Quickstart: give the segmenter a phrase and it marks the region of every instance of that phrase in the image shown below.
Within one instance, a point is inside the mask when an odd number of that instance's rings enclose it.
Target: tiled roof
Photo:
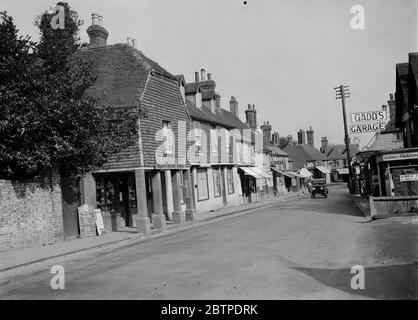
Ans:
[[[97,78],[92,87],[88,89],[87,93],[91,96],[99,99],[102,104],[117,106],[135,106],[138,102],[144,89],[149,73],[153,71],[162,74],[171,79],[176,80],[176,78],[158,64],[147,57],[140,51],[126,44],[115,44],[97,48],[82,49],[78,54],[83,57],[88,59],[92,64],[92,72]]]
[[[277,146],[274,145],[269,143],[265,143],[264,146],[267,149],[274,155],[282,156],[284,157],[288,157],[289,155],[284,151]]]
[[[191,83],[186,83],[185,88],[185,93],[188,94],[193,94],[199,91],[200,91],[200,83],[198,82],[195,82]]]
[[[176,78],[179,85],[184,84],[185,86],[186,81],[185,83],[185,78],[183,74],[179,75],[175,75],[175,79]]]
[[[346,146],[343,144],[338,144],[336,145],[329,145],[326,149],[324,153],[325,157],[329,159],[329,160],[333,160],[346,159]],[[353,156],[359,152],[359,148],[357,145],[351,144],[350,147],[350,155]]]
[[[284,150],[289,156],[293,160],[293,169],[298,169],[303,168],[306,162],[313,161],[319,161],[326,160],[326,157],[318,150],[312,146],[308,144],[302,144],[300,145],[292,145],[285,148]]]

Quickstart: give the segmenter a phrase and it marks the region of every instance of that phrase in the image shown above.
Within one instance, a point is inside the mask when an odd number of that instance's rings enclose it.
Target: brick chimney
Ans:
[[[298,142],[299,146],[301,144],[306,144],[306,138],[305,131],[302,129],[300,129],[297,134],[298,136]]]
[[[272,127],[269,123],[269,121],[266,122],[265,121],[261,127],[261,129],[263,133],[263,142],[266,143],[270,143],[271,139],[271,133]]]
[[[255,130],[256,128],[257,130],[257,123],[256,114],[257,112],[255,108],[255,105],[248,104],[248,108],[249,109],[245,110],[246,116],[246,122],[250,127],[251,128]]]
[[[313,132],[311,125],[309,129],[309,130],[306,131],[307,139],[307,144],[312,145],[310,146],[314,146],[314,130]]]
[[[272,135],[272,140],[273,144],[278,145],[279,145],[279,139],[280,137],[278,132],[274,132]]]
[[[195,73],[195,82],[199,82],[200,81],[199,78],[199,73],[197,70]]]
[[[202,68],[201,71],[201,81],[206,81],[207,79],[206,74],[206,70]]]
[[[324,153],[328,146],[328,141],[327,137],[322,137],[321,142],[321,146],[320,150],[323,154]]]
[[[89,36],[90,40],[90,46],[93,47],[103,47],[107,45],[107,39],[109,34],[107,30],[103,27],[103,17],[96,13],[92,13],[92,25],[87,28],[87,32]]]
[[[231,96],[231,99],[229,103],[230,103],[230,111],[235,117],[239,118],[238,113],[238,102],[234,96]]]

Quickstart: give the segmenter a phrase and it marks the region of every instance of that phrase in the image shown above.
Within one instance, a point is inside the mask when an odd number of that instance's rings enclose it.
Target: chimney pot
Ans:
[[[211,77],[211,73],[207,73],[207,80],[211,80],[212,78]]]
[[[199,82],[199,73],[197,70],[195,73],[195,82]]]
[[[99,25],[99,15],[95,13],[94,13],[90,16],[92,16],[92,26]]]
[[[103,26],[103,16],[99,15],[98,18],[98,20],[99,26]]]
[[[206,70],[202,68],[201,71],[201,81],[206,81],[207,80],[206,75]]]
[[[137,39],[132,39],[132,47],[135,48],[137,47]]]

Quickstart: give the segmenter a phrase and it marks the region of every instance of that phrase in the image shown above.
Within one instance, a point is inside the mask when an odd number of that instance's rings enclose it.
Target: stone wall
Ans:
[[[40,246],[52,244],[63,240],[63,229],[62,200],[59,171],[57,169],[52,172],[39,178],[22,181],[18,181],[0,180],[0,251],[13,250],[33,246]]]

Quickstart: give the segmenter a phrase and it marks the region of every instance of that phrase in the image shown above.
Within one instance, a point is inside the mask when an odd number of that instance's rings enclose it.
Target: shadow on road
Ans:
[[[351,280],[354,275],[350,273],[351,269],[335,269],[309,268],[293,267],[292,269],[296,270],[305,274],[325,285],[351,294],[378,299],[386,299],[390,300],[401,299],[408,299],[406,300],[418,299],[417,284],[418,286],[418,264],[413,263],[402,265],[391,265],[365,268],[365,289],[359,289],[355,290],[351,288]]]

